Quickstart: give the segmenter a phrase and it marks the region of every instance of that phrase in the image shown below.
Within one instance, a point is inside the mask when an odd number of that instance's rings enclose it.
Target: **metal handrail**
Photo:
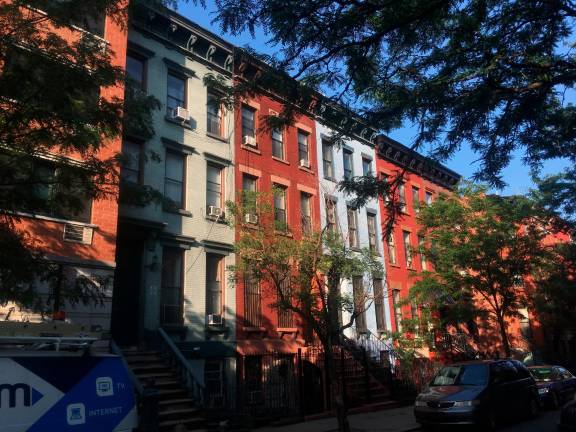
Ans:
[[[144,387],[137,377],[133,372],[131,367],[128,364],[125,358],[121,349],[117,345],[114,340],[110,339],[110,351],[115,355],[119,356],[127,372],[138,395],[140,396],[144,394]]]
[[[170,358],[174,366],[180,374],[187,389],[188,389],[193,400],[200,406],[204,406],[204,386],[199,383],[195,377],[191,367],[189,363],[170,337],[162,328],[158,328],[158,332],[160,336],[160,340],[166,349],[163,350]]]

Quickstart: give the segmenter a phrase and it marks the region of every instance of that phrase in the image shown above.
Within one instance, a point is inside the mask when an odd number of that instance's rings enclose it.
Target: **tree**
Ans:
[[[269,43],[279,49],[279,55],[267,57],[267,62],[305,84],[331,95],[333,100],[351,107],[365,117],[368,124],[379,130],[389,131],[406,122],[413,123],[417,132],[415,148],[423,148],[424,143],[432,145],[432,156],[446,159],[464,145],[468,145],[479,154],[481,165],[476,177],[496,185],[502,185],[501,171],[509,162],[516,150],[523,150],[525,163],[536,171],[544,160],[561,157],[576,161],[576,132],[572,126],[576,118],[576,110],[564,92],[576,84],[576,58],[573,51],[572,28],[576,7],[572,0],[307,0],[292,4],[282,0],[216,0],[216,20],[224,31],[236,34],[261,28],[269,35]]]
[[[271,193],[260,193],[246,192],[237,203],[228,203],[229,217],[232,224],[238,228],[239,236],[235,244],[236,264],[229,268],[232,280],[251,280],[260,283],[264,294],[261,298],[272,298],[271,305],[275,310],[293,312],[305,327],[311,329],[323,347],[328,378],[334,387],[333,395],[340,431],[349,431],[342,391],[337,385],[333,346],[341,343],[344,330],[352,326],[374,301],[370,280],[366,280],[365,275],[381,277],[383,270],[379,261],[368,249],[358,252],[347,248],[339,233],[326,230],[318,231],[311,228],[303,235],[291,231],[282,218],[271,205],[274,195],[283,192],[275,190]],[[341,280],[361,275],[364,279],[363,289],[350,293],[341,292]],[[245,222],[247,214],[256,215],[258,224],[249,224]],[[343,311],[349,315],[348,320],[342,317]]]
[[[88,2],[80,0],[53,1],[49,0],[14,1],[0,3],[0,140],[2,147],[0,154],[0,249],[10,253],[0,263],[0,304],[15,301],[19,306],[41,309],[36,290],[39,282],[54,280],[64,283],[60,268],[46,259],[44,252],[20,224],[23,214],[39,214],[74,219],[81,219],[90,201],[117,195],[119,180],[118,164],[123,158],[118,154],[104,153],[110,142],[122,133],[124,119],[128,128],[137,129],[148,136],[154,132],[147,125],[151,110],[158,108],[158,102],[143,95],[129,95],[126,116],[123,97],[104,97],[104,92],[111,88],[124,86],[124,71],[112,61],[114,53],[102,42],[105,15],[110,17],[126,29],[128,3],[116,0],[97,0]],[[75,283],[55,290],[71,301],[98,300],[98,289],[94,292]],[[80,27],[88,31],[69,33],[70,26]],[[147,199],[158,196],[148,189],[144,194]],[[54,301],[54,307],[58,308],[60,301]]]
[[[421,211],[422,232],[427,243],[422,252],[433,265],[433,272],[424,272],[411,290],[410,297],[417,304],[431,305],[426,309],[441,312],[440,326],[466,324],[472,318],[481,316],[487,319],[495,333],[499,334],[506,357],[511,355],[507,319],[519,317],[519,309],[528,305],[530,293],[524,287],[525,279],[537,275],[547,255],[547,248],[542,241],[545,235],[542,225],[542,219],[531,201],[523,197],[502,197],[486,194],[486,188],[467,184],[451,195],[442,195],[431,205]]]

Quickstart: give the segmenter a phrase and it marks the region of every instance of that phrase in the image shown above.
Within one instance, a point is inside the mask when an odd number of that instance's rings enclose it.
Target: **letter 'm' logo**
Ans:
[[[26,383],[16,383],[14,384],[0,384],[0,408],[14,408],[17,406],[17,402],[20,401],[23,406],[28,407],[32,406],[44,396],[41,393]],[[5,405],[7,400],[7,406]]]

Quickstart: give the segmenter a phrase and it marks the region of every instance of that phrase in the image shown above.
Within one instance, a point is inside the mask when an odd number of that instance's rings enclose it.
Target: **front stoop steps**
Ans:
[[[158,391],[159,396],[158,407],[158,426],[160,432],[200,432],[205,431],[208,425],[201,409],[194,406],[194,401],[189,397],[186,389],[168,363],[162,356],[160,352],[154,351],[124,350],[123,354],[132,371],[143,385],[152,384]]]

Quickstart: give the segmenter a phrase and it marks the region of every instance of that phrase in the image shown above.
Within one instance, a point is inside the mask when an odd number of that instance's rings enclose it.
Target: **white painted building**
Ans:
[[[385,270],[381,237],[381,219],[379,205],[377,199],[370,201],[364,208],[354,209],[351,205],[352,197],[338,190],[338,183],[345,178],[364,175],[376,172],[375,151],[370,141],[361,138],[340,140],[337,144],[333,138],[334,132],[328,127],[318,122],[316,122],[321,219],[322,228],[330,225],[335,226],[348,246],[353,249],[372,248],[379,256]],[[341,287],[343,293],[353,295],[354,289],[366,291],[369,295],[365,306],[358,305],[360,310],[365,309],[361,317],[354,324],[354,328],[346,330],[347,337],[353,337],[355,332],[362,333],[367,330],[375,335],[391,329],[390,313],[387,307],[385,274],[376,279],[368,273],[352,280],[343,280]],[[344,324],[350,320],[349,315],[345,311],[342,316]]]

